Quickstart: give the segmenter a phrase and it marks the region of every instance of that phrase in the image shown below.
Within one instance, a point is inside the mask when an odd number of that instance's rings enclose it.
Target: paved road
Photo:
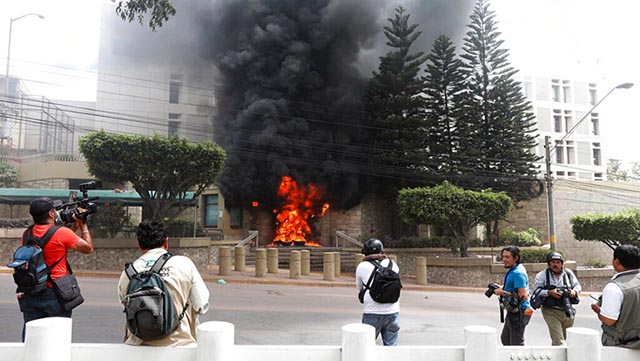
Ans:
[[[360,321],[361,307],[356,298],[355,289],[346,287],[322,287],[267,284],[226,284],[208,283],[212,306],[209,312],[201,318],[201,322],[213,320],[232,322],[235,326],[236,344],[291,344],[314,345],[339,345],[342,325]],[[401,323],[400,344],[405,345],[464,345],[464,325],[480,324],[495,327],[499,333],[502,327],[499,321],[497,301],[493,298],[488,300],[482,293],[414,291],[405,290],[401,299]],[[124,318],[121,305],[116,300],[116,278],[79,278],[86,302],[74,311],[73,342],[119,343],[122,339]],[[15,297],[13,281],[11,275],[0,275],[0,331],[0,342],[19,342],[22,320]],[[536,312],[526,332],[527,345],[546,345],[550,343],[545,325],[540,312]],[[576,326],[599,329],[599,322],[590,308],[588,298],[583,296],[583,301],[578,307]]]

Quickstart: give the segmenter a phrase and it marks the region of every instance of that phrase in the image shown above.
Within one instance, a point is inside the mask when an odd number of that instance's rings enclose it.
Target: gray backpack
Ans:
[[[127,288],[127,292],[123,302],[128,330],[139,338],[146,341],[164,338],[173,332],[178,326],[184,316],[189,305],[187,301],[181,314],[179,316],[173,304],[172,298],[159,272],[167,261],[172,255],[165,252],[148,271],[138,273],[130,262],[125,265],[125,272],[130,281]]]

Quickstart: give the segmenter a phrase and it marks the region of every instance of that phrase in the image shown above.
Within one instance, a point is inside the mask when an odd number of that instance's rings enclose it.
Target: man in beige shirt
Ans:
[[[198,324],[198,317],[208,311],[209,303],[209,292],[193,261],[187,257],[175,255],[170,258],[159,272],[170,294],[175,308],[180,314],[188,302],[188,307],[184,316],[175,330],[165,338],[149,341],[145,341],[132,334],[127,327],[124,343],[133,345],[172,346],[188,345],[196,342],[196,328]],[[136,271],[141,272],[149,270],[153,265],[168,249],[168,237],[163,223],[145,221],[139,224],[136,234],[139,246],[144,254],[132,263]],[[129,281],[127,274],[123,272],[120,278],[118,286],[118,293],[121,303],[125,298]]]

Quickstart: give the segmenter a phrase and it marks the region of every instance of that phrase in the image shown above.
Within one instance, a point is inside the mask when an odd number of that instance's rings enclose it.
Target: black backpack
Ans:
[[[361,293],[360,298],[362,304],[364,298],[364,294],[368,289],[372,299],[379,303],[395,303],[399,299],[402,286],[399,274],[392,269],[393,265],[393,261],[389,258],[389,264],[385,267],[377,260],[369,260],[369,262],[375,266],[375,268]]]
[[[50,274],[50,269],[56,266],[62,259],[57,260],[50,268],[45,263],[43,250],[45,246],[60,226],[51,226],[42,237],[35,237],[33,234],[33,224],[23,234],[23,242],[21,246],[17,248],[13,255],[13,260],[6,265],[14,270],[13,278],[17,286],[17,292],[30,293],[36,293],[46,289],[46,282]]]
[[[130,262],[125,265],[125,272],[130,281],[127,288],[127,292],[123,302],[127,327],[134,335],[145,341],[163,338],[172,333],[178,326],[185,314],[189,304],[185,304],[182,312],[179,316],[173,304],[172,298],[159,272],[167,261],[172,255],[165,252],[148,271],[138,273]]]

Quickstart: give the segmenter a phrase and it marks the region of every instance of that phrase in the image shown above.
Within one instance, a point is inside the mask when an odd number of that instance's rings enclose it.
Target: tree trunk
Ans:
[[[463,257],[469,257],[468,250],[468,244],[466,239],[459,241],[460,249],[460,256]]]

